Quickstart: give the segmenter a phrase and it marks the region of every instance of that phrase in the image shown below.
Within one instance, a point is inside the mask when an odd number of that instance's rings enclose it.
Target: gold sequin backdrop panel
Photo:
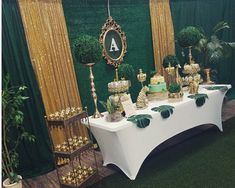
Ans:
[[[31,59],[33,66],[39,85],[46,113],[48,115],[53,112],[61,110],[69,106],[81,106],[80,97],[73,65],[69,42],[62,4],[61,0],[19,0],[19,5],[25,31]],[[62,142],[64,138],[60,129],[54,129],[52,134],[53,141],[56,143]],[[81,127],[80,132],[81,135],[86,135],[86,130]]]
[[[175,49],[174,32],[173,25],[170,8],[169,0],[150,0],[150,15],[151,19],[152,35],[153,45],[154,57],[155,67],[158,73],[163,74],[162,65],[163,60],[165,56],[171,54],[175,54]]]

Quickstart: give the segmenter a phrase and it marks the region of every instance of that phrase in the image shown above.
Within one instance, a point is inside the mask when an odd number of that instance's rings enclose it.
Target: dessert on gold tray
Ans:
[[[69,138],[67,141],[66,143],[66,141],[61,144],[59,144],[55,146],[55,151],[60,152],[72,152],[76,150],[89,143],[89,139],[86,137],[78,136],[80,137],[74,136],[73,138]]]
[[[82,166],[84,167],[78,166],[78,168],[73,170],[72,172],[69,172],[65,175],[60,177],[60,178],[62,182],[62,183],[72,185],[78,185],[82,183],[90,176],[94,173],[94,171],[92,167],[90,167]]]
[[[166,83],[164,77],[158,74],[154,75],[150,80],[150,84],[147,86],[149,87],[149,91],[148,96],[149,100],[166,99],[167,97],[167,90]]]

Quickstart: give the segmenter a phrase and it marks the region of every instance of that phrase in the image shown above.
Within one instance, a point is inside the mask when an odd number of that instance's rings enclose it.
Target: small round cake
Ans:
[[[165,92],[167,91],[166,84],[166,83],[163,76],[159,75],[154,75],[150,80],[150,84],[148,85],[149,89],[150,94],[151,93],[156,92]]]
[[[165,80],[163,76],[159,75],[154,75],[150,80],[150,84],[147,86],[149,87],[148,98],[150,100],[159,100],[166,99],[167,97],[167,88]]]

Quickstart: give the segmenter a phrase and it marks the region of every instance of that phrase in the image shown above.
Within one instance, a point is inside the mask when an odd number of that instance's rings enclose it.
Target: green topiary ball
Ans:
[[[168,91],[171,93],[179,93],[181,90],[181,86],[179,85],[181,84],[173,83],[169,85]]]
[[[102,49],[99,42],[95,37],[88,35],[79,35],[75,40],[73,44],[73,52],[74,56],[78,62],[83,64],[94,63],[101,61],[102,57]]]
[[[163,67],[166,68],[169,66],[170,63],[171,67],[175,67],[180,64],[180,63],[177,57],[175,56],[177,55],[168,55],[164,57],[163,62]]]
[[[195,46],[203,36],[202,32],[197,28],[192,26],[188,26],[188,27],[183,28],[179,33],[177,36],[177,40],[180,46],[184,48],[191,46]]]
[[[133,66],[129,64],[120,64],[118,67],[118,72],[120,80],[121,78],[125,78],[127,80],[132,80],[134,78],[135,74],[135,72]]]

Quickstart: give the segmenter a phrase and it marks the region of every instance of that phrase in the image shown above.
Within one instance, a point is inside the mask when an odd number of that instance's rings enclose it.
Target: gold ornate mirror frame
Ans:
[[[114,67],[118,67],[118,65],[122,63],[123,59],[124,56],[127,51],[127,48],[126,37],[125,33],[121,31],[121,27],[113,20],[111,16],[109,16],[105,23],[102,27],[102,32],[101,32],[99,40],[102,46],[103,50],[102,54],[107,61],[107,64],[113,65]],[[118,46],[113,36],[112,38],[111,43],[108,47],[107,42],[108,38],[108,34],[111,35],[116,35],[116,41],[117,39],[119,41]],[[114,46],[111,45],[115,44],[114,45]],[[119,45],[119,49],[118,47]]]

